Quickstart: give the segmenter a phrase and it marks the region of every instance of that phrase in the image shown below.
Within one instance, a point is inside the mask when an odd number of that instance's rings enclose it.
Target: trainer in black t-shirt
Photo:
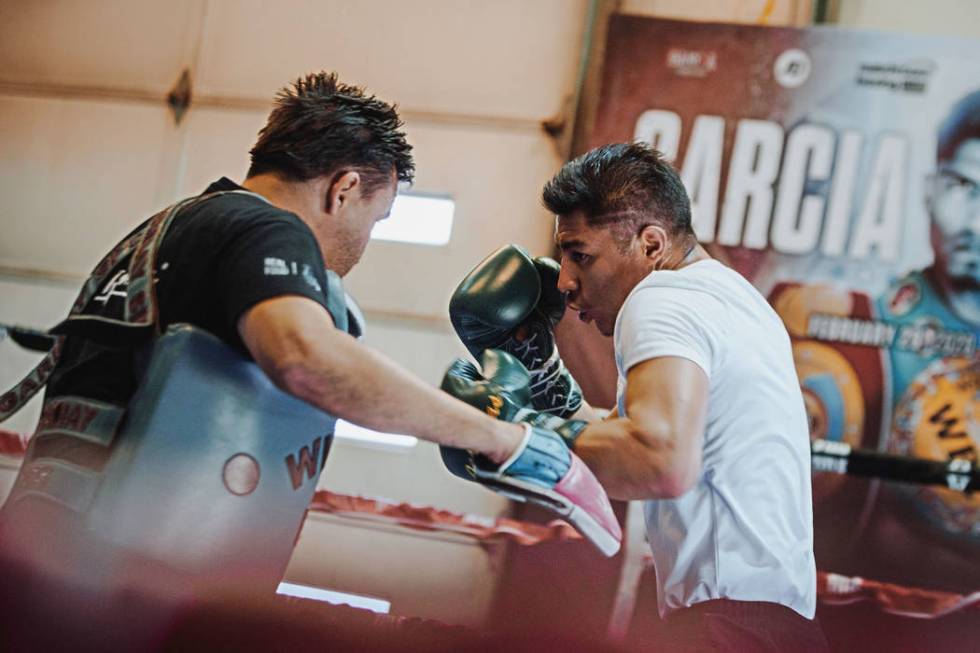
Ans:
[[[266,299],[286,295],[301,295],[326,306],[326,282],[323,258],[313,233],[296,215],[273,206],[259,196],[246,191],[225,177],[209,186],[205,193],[232,191],[192,205],[175,216],[158,251],[155,281],[162,329],[173,323],[189,323],[207,330],[242,352],[246,351],[237,329],[238,320],[247,309]],[[48,398],[73,394],[125,407],[139,383],[134,371],[134,348],[108,330],[94,338],[70,335],[46,389]],[[34,456],[61,457],[92,468],[101,468],[108,452],[74,438],[52,438],[35,446]],[[102,315],[122,314],[128,281],[128,258],[120,261],[94,299]]]
[[[157,263],[157,292],[162,327],[176,322],[189,323],[201,327],[241,350],[245,350],[237,329],[238,320],[247,309],[264,300],[281,295],[301,295],[326,306],[324,262],[313,233],[295,214],[275,207],[257,195],[250,193],[228,193],[191,206],[175,218],[160,248]],[[207,188],[206,193],[242,189],[227,178],[223,178]]]

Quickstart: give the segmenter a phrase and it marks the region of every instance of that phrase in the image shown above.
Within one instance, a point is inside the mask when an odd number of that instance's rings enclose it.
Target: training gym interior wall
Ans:
[[[328,68],[400,105],[417,157],[417,191],[451,194],[457,207],[452,237],[445,248],[375,242],[346,284],[368,314],[368,342],[435,385],[448,361],[463,351],[449,327],[445,307],[455,282],[490,249],[505,242],[520,242],[539,255],[550,252],[552,223],[538,201],[541,185],[567,156],[584,54],[597,36],[589,28],[601,10],[691,19],[801,25],[809,22],[813,3],[808,0],[628,0],[609,2],[582,0],[412,1],[366,0],[173,0],[167,3],[120,0],[7,0],[0,13],[0,321],[48,328],[64,315],[83,277],[107,247],[159,207],[198,191],[221,174],[241,181],[247,166],[247,152],[268,111],[274,90],[302,72]],[[293,581],[390,599],[393,612],[477,625],[488,613],[506,546],[485,547],[462,537],[390,530],[338,518],[312,516],[286,576]],[[320,486],[339,492],[377,496],[493,517],[510,511],[507,501],[448,476],[431,444],[395,451],[341,442],[335,446]],[[980,21],[973,0],[910,2],[898,12],[889,0],[840,0],[836,20],[847,25],[978,36]],[[12,385],[38,358],[3,341],[0,345],[0,385]],[[178,123],[166,99],[186,69],[189,75],[190,105]],[[4,427],[31,432],[40,407],[37,401]],[[0,496],[4,496],[14,476],[17,462],[0,460]]]

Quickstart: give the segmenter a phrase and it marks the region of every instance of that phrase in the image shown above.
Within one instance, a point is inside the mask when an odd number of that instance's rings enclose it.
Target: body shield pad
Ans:
[[[114,546],[156,559],[183,572],[204,575],[246,574],[252,578],[279,579],[285,569],[332,441],[335,418],[277,389],[255,363],[206,332],[182,325],[172,327],[154,344],[146,372],[129,408],[88,517],[90,533]]]

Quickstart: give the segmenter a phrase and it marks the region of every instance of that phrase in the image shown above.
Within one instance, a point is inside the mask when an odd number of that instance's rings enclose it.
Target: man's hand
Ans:
[[[485,349],[496,348],[510,353],[523,363],[531,375],[531,400],[536,409],[564,417],[572,416],[582,404],[582,396],[578,385],[564,366],[555,344],[553,329],[565,311],[564,297],[557,289],[559,266],[554,260],[542,257],[533,259],[521,248],[515,245],[507,245],[494,252],[463,279],[451,298],[449,311],[452,324],[464,344],[475,358],[479,359]]]

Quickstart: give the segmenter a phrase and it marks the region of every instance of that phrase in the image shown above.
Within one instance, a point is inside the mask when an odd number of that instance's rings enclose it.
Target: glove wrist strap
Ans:
[[[502,473],[506,470],[523,455],[527,447],[533,433],[532,425],[525,423],[519,424],[524,427],[525,432],[521,442],[512,454],[499,466],[498,471]]]

